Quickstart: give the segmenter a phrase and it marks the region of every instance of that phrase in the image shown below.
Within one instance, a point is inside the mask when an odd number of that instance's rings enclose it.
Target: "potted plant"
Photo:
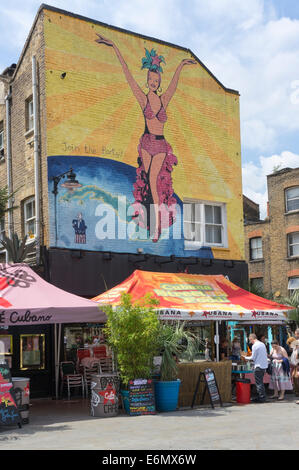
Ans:
[[[158,411],[172,411],[176,410],[178,404],[179,390],[181,381],[178,378],[178,368],[177,361],[184,356],[187,360],[192,360],[197,352],[197,348],[198,342],[196,337],[190,332],[186,330],[184,323],[178,323],[175,325],[161,324],[159,336],[159,341],[162,352],[162,359],[160,373],[160,380],[155,382],[155,386],[156,406]]]
[[[104,330],[108,343],[113,350],[121,380],[122,388],[121,392],[123,399],[126,411],[129,412],[128,405],[128,392],[127,388],[130,380],[140,378],[151,378],[151,374],[153,369],[153,359],[158,349],[159,345],[158,340],[160,328],[160,322],[154,307],[159,303],[148,295],[136,304],[132,304],[131,298],[130,294],[123,293],[122,298],[121,305],[116,309],[110,306],[104,308],[107,318],[107,322]]]

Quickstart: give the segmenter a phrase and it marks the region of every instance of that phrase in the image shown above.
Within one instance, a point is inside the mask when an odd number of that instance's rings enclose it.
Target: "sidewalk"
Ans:
[[[94,418],[89,415],[89,400],[51,400],[45,399],[33,400],[30,409],[30,422],[21,429],[10,427],[0,427],[0,450],[69,450],[73,449],[86,450],[120,450],[197,449],[222,450],[253,449],[259,450],[276,449],[299,449],[299,406],[295,404],[295,395],[287,395],[284,402],[270,401],[264,404],[236,405],[226,405],[222,408],[217,406],[214,410],[209,407],[182,410],[169,413],[162,413],[152,416],[143,416],[131,417],[124,414],[111,418]],[[273,432],[274,428],[280,432]]]

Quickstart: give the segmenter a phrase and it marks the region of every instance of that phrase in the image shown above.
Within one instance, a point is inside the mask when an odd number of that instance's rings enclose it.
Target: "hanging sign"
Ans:
[[[150,379],[137,379],[129,381],[129,395],[130,415],[143,415],[156,414],[155,399],[153,381]]]

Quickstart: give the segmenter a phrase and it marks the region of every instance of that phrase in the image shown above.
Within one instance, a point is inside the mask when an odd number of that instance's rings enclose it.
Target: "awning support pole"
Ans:
[[[217,320],[216,322],[216,339],[215,337],[216,341],[215,341],[216,343],[216,361],[219,362],[219,324]]]
[[[59,385],[59,366],[60,356],[61,336],[61,324],[55,324],[54,329],[54,337],[55,357],[55,396],[57,400],[59,397],[59,393],[58,389]],[[57,326],[58,328],[58,336],[57,333]]]

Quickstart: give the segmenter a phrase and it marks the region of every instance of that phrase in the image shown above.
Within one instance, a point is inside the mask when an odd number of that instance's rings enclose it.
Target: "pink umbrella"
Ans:
[[[65,291],[45,281],[32,270],[29,266],[24,263],[18,264],[0,264],[0,326],[32,325],[39,324],[53,324],[87,322],[106,322],[106,316],[97,303],[91,300],[83,298]]]

